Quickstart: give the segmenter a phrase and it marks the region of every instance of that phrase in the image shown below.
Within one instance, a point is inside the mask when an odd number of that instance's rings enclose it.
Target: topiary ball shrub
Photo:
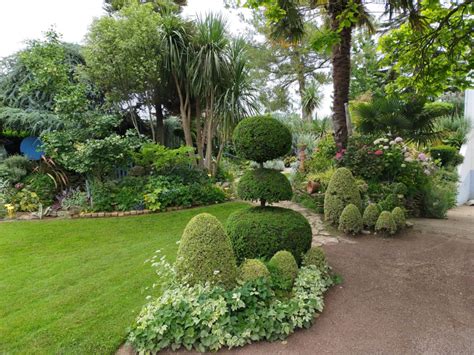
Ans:
[[[380,215],[376,223],[375,227],[375,231],[384,235],[391,235],[395,234],[396,230],[397,230],[395,222],[392,216],[391,212],[385,211],[383,211]]]
[[[325,220],[334,225],[338,224],[341,213],[348,204],[354,204],[357,208],[361,209],[361,200],[360,193],[353,176],[350,170],[346,168],[340,168],[336,170],[331,179],[325,194],[324,207],[324,212]]]
[[[362,220],[365,227],[369,229],[373,229],[374,228],[379,216],[380,216],[380,210],[377,204],[371,203],[366,208],[363,214]]]
[[[430,153],[433,159],[437,159],[441,161],[441,166],[456,166],[462,163],[465,158],[459,153],[457,148],[447,145],[439,145],[431,148]]]
[[[215,284],[221,284],[226,287],[231,287],[235,285],[237,270],[235,258],[233,251],[231,242],[222,225],[217,218],[207,213],[202,213],[192,218],[184,230],[178,250],[176,262],[176,270],[178,278],[185,281],[191,285],[208,282]]]
[[[266,265],[261,261],[257,259],[246,259],[241,265],[239,269],[239,279],[244,282],[251,281],[264,277],[269,277],[270,273]]]
[[[276,119],[269,116],[256,116],[242,120],[237,126],[234,131],[233,136],[234,145],[238,156],[242,158],[255,161],[261,163],[286,155],[290,151],[292,144],[292,136],[290,131],[286,126]]]
[[[282,250],[276,253],[270,260],[268,264],[268,267],[272,276],[272,280],[276,288],[289,291],[292,287],[295,280],[298,274],[298,266],[294,257],[289,251]]]
[[[345,207],[340,216],[338,229],[343,232],[347,234],[352,234],[354,235],[359,234],[363,227],[362,216],[357,206],[350,204]]]
[[[305,266],[315,265],[322,273],[327,272],[328,268],[328,266],[325,254],[322,248],[320,247],[311,247],[304,256],[302,264]]]
[[[237,211],[230,215],[227,222],[226,230],[231,240],[235,255],[238,262],[242,262],[245,259],[259,258],[270,259],[278,250],[287,250],[291,252],[300,265],[302,255],[311,247],[312,237],[312,231],[309,223],[304,216],[297,212],[289,209],[274,207],[252,207],[250,208]]]
[[[399,207],[397,207],[393,209],[392,214],[393,219],[396,225],[399,230],[404,228],[406,225],[406,219],[404,211]]]
[[[284,200],[291,200],[292,196],[292,188],[290,183],[286,176],[275,170],[271,169],[257,168],[259,169],[250,170],[244,173],[239,182],[237,188],[238,195],[241,199],[254,201],[261,200],[268,203],[276,202]]]

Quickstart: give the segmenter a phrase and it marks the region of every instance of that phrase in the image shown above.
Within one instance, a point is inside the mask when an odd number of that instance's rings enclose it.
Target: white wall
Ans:
[[[471,129],[467,143],[462,146],[460,152],[464,157],[464,162],[458,167],[458,171],[460,178],[457,201],[459,205],[466,203],[469,200],[474,199],[474,89],[468,89],[465,93],[465,116],[471,123]]]

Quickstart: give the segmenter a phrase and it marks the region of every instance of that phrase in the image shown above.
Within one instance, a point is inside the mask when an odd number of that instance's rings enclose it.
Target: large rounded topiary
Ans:
[[[350,170],[346,168],[338,168],[332,176],[325,194],[324,209],[325,220],[334,225],[338,224],[341,213],[348,204],[354,204],[357,208],[361,209],[361,200],[360,193],[353,176]]]
[[[303,259],[303,265],[308,266],[313,265],[317,267],[321,272],[327,272],[328,268],[328,266],[325,254],[322,248],[318,246],[314,246],[316,247],[311,247],[304,256]]]
[[[374,228],[378,218],[380,214],[380,210],[377,204],[371,203],[366,208],[363,215],[363,225],[367,228],[371,229]]]
[[[237,260],[240,262],[247,258],[271,258],[278,250],[287,250],[291,252],[299,264],[303,255],[311,246],[312,238],[312,232],[311,227],[306,218],[296,211],[275,207],[253,207],[251,208],[237,211],[230,215],[226,227],[227,232],[231,240]]]
[[[392,216],[391,212],[385,211],[383,211],[380,215],[376,223],[375,227],[375,231],[382,234],[391,235],[395,233],[397,229],[396,226],[395,222]]]
[[[241,178],[238,184],[237,191],[240,198],[247,200],[255,201],[260,200],[263,204],[277,202],[283,200],[290,200],[292,197],[292,188],[290,183],[286,176],[275,170],[260,168],[247,171]]]
[[[362,216],[357,206],[350,204],[345,207],[340,216],[338,229],[344,233],[353,234],[358,234],[362,230],[363,224],[362,220]]]
[[[235,283],[237,272],[236,262],[232,247],[231,242],[219,220],[210,214],[202,213],[192,218],[184,230],[179,247],[176,262],[177,277],[191,284],[210,282],[214,284],[221,284],[227,287],[232,287]]]
[[[238,156],[242,158],[255,161],[261,163],[286,155],[290,151],[292,144],[292,138],[291,133],[286,126],[276,119],[269,116],[257,116],[244,119],[237,126],[234,131],[233,136],[234,145]]]
[[[276,253],[270,260],[268,264],[269,269],[271,273],[273,281],[278,288],[285,290],[289,290],[291,289],[296,278],[298,273],[298,266],[294,257],[290,252],[283,250]]]
[[[392,216],[397,227],[397,229],[401,229],[405,227],[406,225],[406,219],[404,211],[399,207],[395,207],[392,212]]]
[[[239,279],[243,281],[252,281],[264,277],[269,277],[270,273],[266,265],[261,261],[257,259],[246,259],[241,265],[239,269]]]

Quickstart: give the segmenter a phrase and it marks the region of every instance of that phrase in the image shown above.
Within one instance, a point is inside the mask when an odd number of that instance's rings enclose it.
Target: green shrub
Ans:
[[[357,235],[362,230],[363,226],[362,217],[358,207],[353,204],[350,204],[345,207],[340,216],[338,229],[345,233]]]
[[[238,156],[242,158],[255,161],[261,163],[286,155],[290,151],[292,143],[292,138],[290,130],[283,124],[276,119],[269,116],[257,116],[244,119],[237,126],[234,131],[233,136],[234,145]]]
[[[392,211],[395,207],[399,207],[403,206],[404,202],[404,199],[398,195],[397,195],[393,193],[386,195],[386,196],[382,201],[378,203],[378,205],[381,211]]]
[[[91,202],[92,210],[98,212],[109,212],[115,210],[115,195],[118,190],[116,183],[111,181],[103,182],[96,180],[91,183]]]
[[[431,156],[435,159],[440,159],[442,166],[452,166],[454,167],[462,163],[464,159],[462,155],[458,153],[458,149],[454,147],[446,145],[438,145],[440,146],[435,146],[430,149]]]
[[[314,266],[323,273],[327,273],[328,270],[328,266],[325,254],[322,248],[318,246],[316,247],[311,247],[304,256],[302,264],[305,266],[315,265]]]
[[[324,209],[325,220],[334,225],[338,224],[340,216],[344,208],[349,204],[354,204],[357,208],[361,208],[361,199],[359,190],[352,175],[351,171],[346,168],[338,168],[332,177],[325,194]]]
[[[250,170],[244,173],[239,182],[237,188],[238,195],[241,199],[255,201],[262,200],[268,203],[277,202],[283,200],[291,200],[292,196],[292,191],[291,184],[285,176],[276,170],[257,168],[259,169]]]
[[[226,234],[222,225],[214,216],[206,213],[202,213],[192,218],[184,230],[179,247],[177,255],[176,270],[178,278],[184,280],[190,284],[202,283],[209,282],[213,284],[221,284],[227,287],[232,287],[235,283],[237,272],[235,258],[230,240]]]
[[[289,291],[293,286],[293,284],[298,274],[298,266],[294,257],[291,252],[283,250],[276,253],[270,260],[268,264],[268,267],[272,276],[272,280],[275,286],[279,289]]]
[[[248,281],[252,281],[262,277],[267,277],[271,275],[266,265],[261,261],[257,259],[247,259],[239,266],[239,279],[245,282]]]
[[[56,193],[56,187],[55,182],[53,178],[46,174],[35,173],[30,175],[26,179],[26,184],[29,190],[36,192],[38,196],[40,201],[44,206],[48,206],[52,204]]]
[[[406,225],[406,220],[404,211],[399,207],[397,207],[393,209],[392,214],[393,219],[398,229],[403,229]]]
[[[146,178],[139,176],[132,176],[125,177],[119,184],[114,200],[115,204],[115,208],[120,211],[140,210],[144,209],[144,194],[146,182]]]
[[[375,231],[384,234],[391,235],[395,233],[397,229],[396,226],[395,222],[391,213],[391,212],[387,211],[383,211],[380,215],[376,223],[375,227]]]
[[[228,234],[231,239],[233,248],[238,262],[240,262],[247,258],[261,258],[270,259],[278,250],[287,250],[291,252],[299,264],[303,255],[311,246],[312,238],[312,231],[309,223],[304,216],[293,210],[275,207],[253,207],[235,212],[229,216],[226,228]]]
[[[363,220],[363,225],[368,228],[370,229],[374,228],[380,214],[380,210],[377,204],[371,203],[366,208],[364,212],[362,220]]]
[[[29,160],[25,157],[20,155],[13,155],[1,161],[0,168],[0,178],[5,178],[11,183],[16,183],[20,181],[24,177],[27,175],[31,168],[31,164]]]

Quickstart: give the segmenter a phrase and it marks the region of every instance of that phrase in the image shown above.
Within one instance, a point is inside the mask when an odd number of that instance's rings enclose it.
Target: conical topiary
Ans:
[[[398,229],[403,229],[406,225],[406,220],[404,211],[399,207],[395,207],[392,212],[392,216]]]
[[[294,257],[290,252],[283,250],[276,253],[270,260],[268,264],[269,269],[272,275],[272,278],[277,287],[284,290],[289,290],[291,289],[296,278],[298,273],[298,266]]]
[[[183,233],[177,254],[176,267],[177,277],[192,285],[198,283],[202,283],[209,282],[213,284],[221,284],[226,287],[232,287],[235,283],[237,272],[236,262],[230,239],[226,234],[223,227],[217,218],[207,213],[202,213],[192,218],[186,227]]]
[[[270,273],[266,265],[261,261],[257,259],[246,259],[239,268],[239,279],[243,281],[252,281],[264,277],[269,277]]]
[[[362,217],[358,207],[353,204],[350,204],[345,207],[340,216],[338,229],[343,232],[349,234],[353,234],[355,235],[361,232],[363,226]]]
[[[377,204],[371,203],[366,208],[363,215],[363,224],[366,228],[370,229],[374,228],[378,218],[380,214],[380,210]]]
[[[360,193],[353,176],[350,170],[346,168],[338,168],[332,176],[325,194],[324,205],[324,212],[325,220],[334,225],[338,225],[340,216],[345,207],[349,204],[354,204],[357,208],[361,209],[361,200]]]
[[[328,271],[328,265],[325,254],[322,248],[318,246],[314,246],[316,247],[311,247],[303,257],[303,265],[306,266],[313,265],[317,267],[320,271],[324,273]]]
[[[380,215],[376,223],[375,227],[375,231],[382,234],[390,235],[395,234],[397,229],[396,226],[395,222],[392,216],[391,212],[385,211],[383,211]]]

